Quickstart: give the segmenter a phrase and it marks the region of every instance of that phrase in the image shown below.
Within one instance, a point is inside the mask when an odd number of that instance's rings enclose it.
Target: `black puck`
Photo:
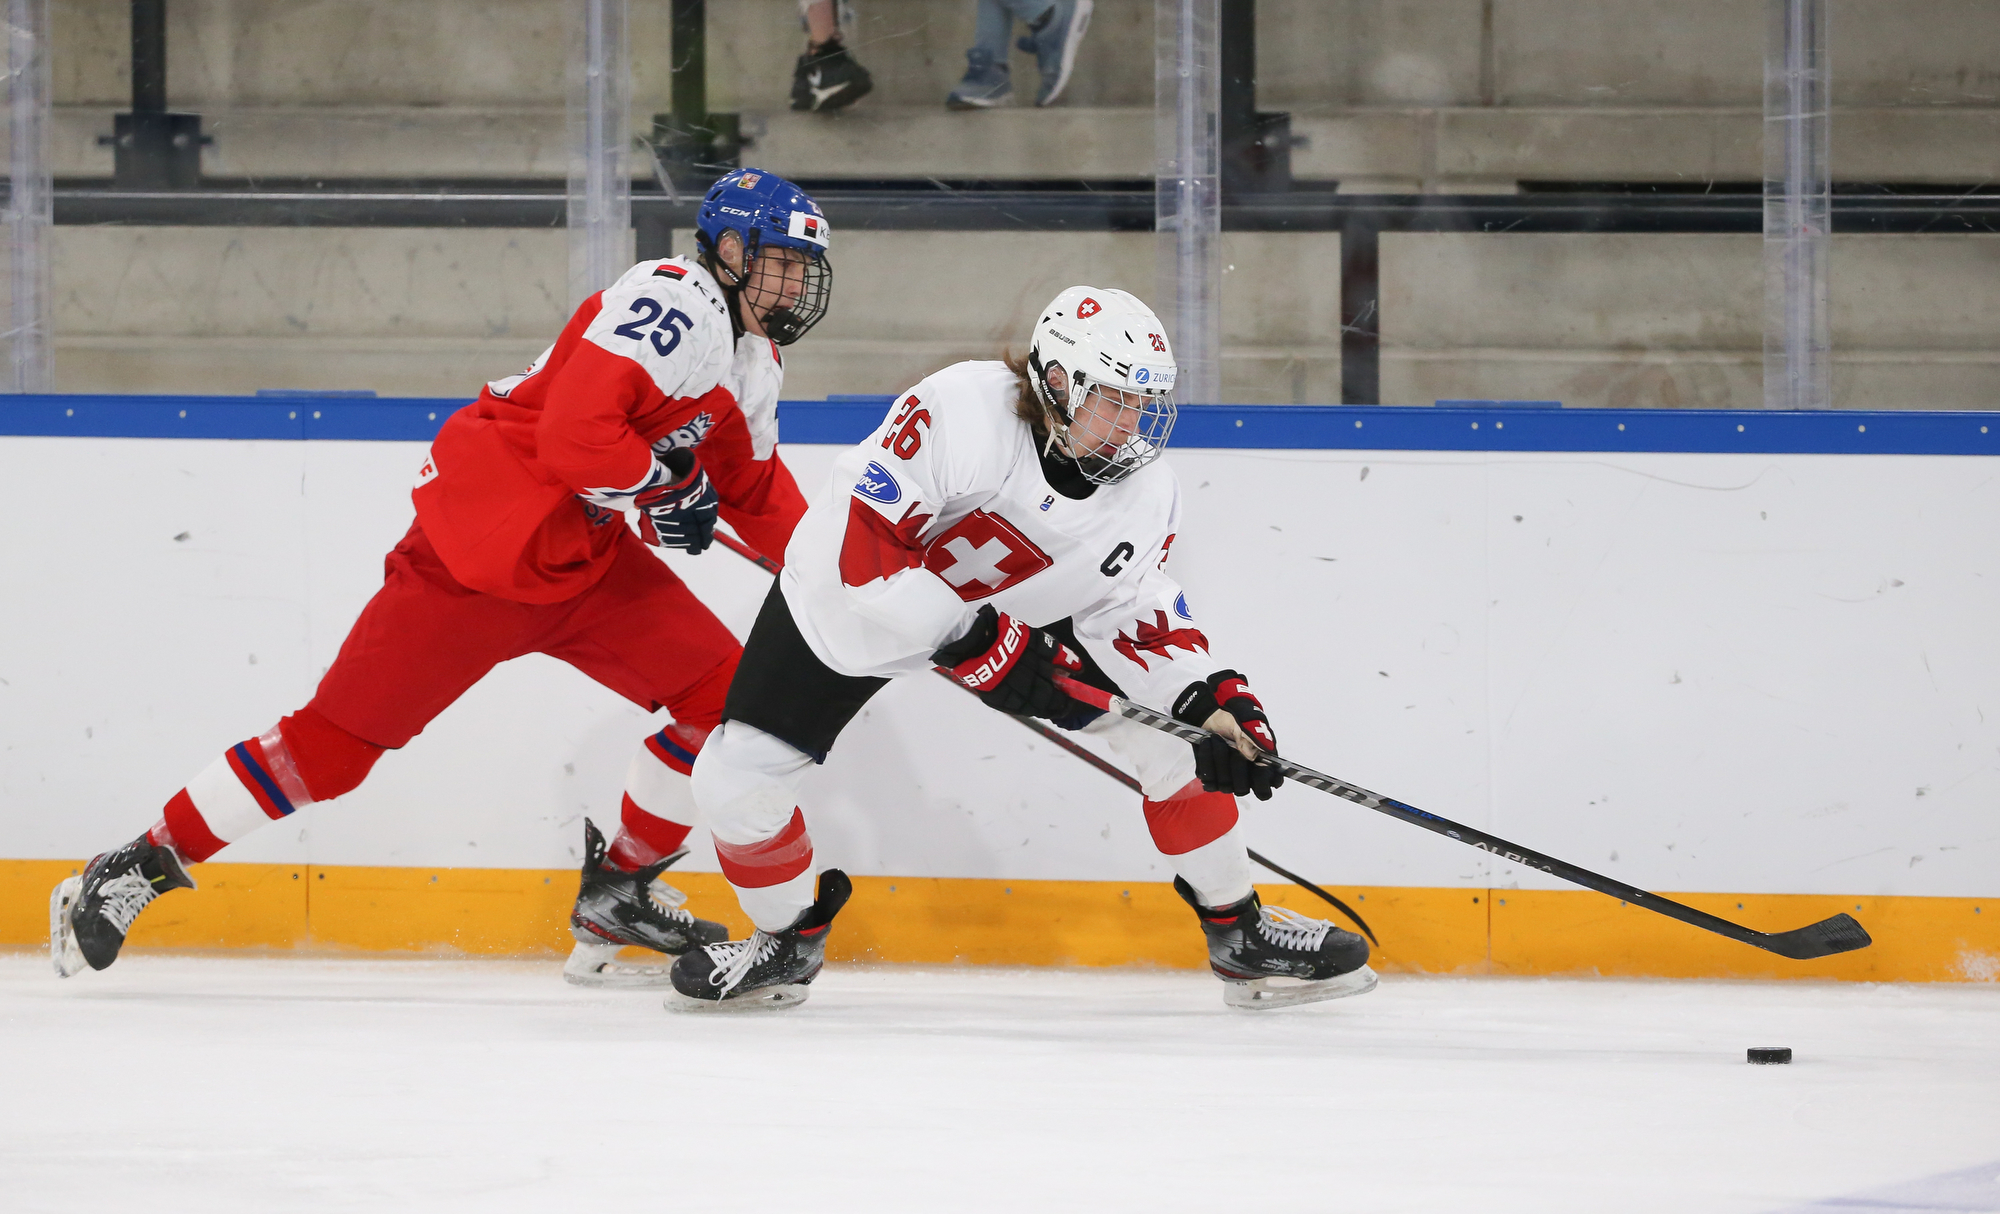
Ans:
[[[1750,1047],[1747,1052],[1747,1061],[1753,1064],[1787,1064],[1791,1062],[1793,1054],[1790,1047]]]

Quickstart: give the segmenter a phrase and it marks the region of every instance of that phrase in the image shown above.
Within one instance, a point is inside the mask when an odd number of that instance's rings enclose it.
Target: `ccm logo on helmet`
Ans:
[[[1009,617],[1009,628],[986,660],[974,669],[959,676],[962,683],[978,692],[997,682],[1006,672],[1025,640],[1028,629],[1022,621]]]
[[[1079,319],[1086,319],[1096,314],[1102,310],[1101,306],[1094,298],[1086,297],[1077,307],[1076,314]]]

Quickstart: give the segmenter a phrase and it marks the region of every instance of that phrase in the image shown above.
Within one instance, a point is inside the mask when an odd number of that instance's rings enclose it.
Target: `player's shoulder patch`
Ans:
[[[681,280],[687,278],[688,272],[686,268],[668,263],[664,263],[657,266],[652,272],[652,277],[661,277],[676,280]]]
[[[902,490],[896,479],[881,463],[870,461],[854,485],[854,493],[884,505],[892,505],[901,500]]]

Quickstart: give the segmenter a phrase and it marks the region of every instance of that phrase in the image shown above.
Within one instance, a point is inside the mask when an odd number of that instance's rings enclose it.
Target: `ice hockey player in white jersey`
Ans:
[[[673,964],[671,1006],[694,1009],[790,1006],[803,1000],[822,963],[827,934],[852,885],[838,868],[818,872],[797,789],[864,703],[891,678],[944,666],[994,708],[1102,735],[1139,778],[1150,835],[1178,872],[1174,887],[1196,912],[1228,1003],[1259,1008],[1363,993],[1374,985],[1366,941],[1331,924],[1260,904],[1237,823],[1236,795],[1269,796],[1282,777],[1257,756],[1277,750],[1267,716],[1242,675],[1214,659],[1179,587],[1164,569],[1179,525],[1179,483],[1160,457],[1174,422],[1175,361],[1157,316],[1125,291],[1081,286],[1065,289],[1039,316],[1025,361],[968,361],[941,370],[898,397],[876,433],[837,459],[828,489],[810,506],[787,547],[785,565],[757,618],[716,729],[693,767],[693,794],[712,831],[721,867],[756,929],[749,938],[692,949]],[[1156,707],[1215,735],[1195,746],[1094,710],[1059,690],[1058,673]]]

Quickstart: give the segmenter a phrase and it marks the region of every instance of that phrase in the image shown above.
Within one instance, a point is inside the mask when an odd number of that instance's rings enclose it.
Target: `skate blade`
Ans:
[[[726,1013],[780,1011],[798,1006],[808,999],[810,987],[802,982],[763,988],[748,994],[717,1000],[699,999],[685,995],[677,990],[669,992],[664,1006],[670,1011],[693,1013]]]
[[[1369,967],[1364,965],[1354,971],[1328,979],[1313,981],[1276,977],[1248,980],[1224,979],[1224,1003],[1231,1007],[1253,1010],[1266,1010],[1366,994],[1378,985],[1378,975]]]
[[[617,958],[624,946],[616,944],[577,941],[563,968],[563,977],[567,983],[583,987],[623,989],[654,989],[671,986],[670,964],[648,966],[621,962]]]
[[[53,889],[50,900],[50,953],[54,969],[59,977],[68,978],[88,967],[69,922],[69,911],[81,886],[81,876],[73,876],[62,881]]]

